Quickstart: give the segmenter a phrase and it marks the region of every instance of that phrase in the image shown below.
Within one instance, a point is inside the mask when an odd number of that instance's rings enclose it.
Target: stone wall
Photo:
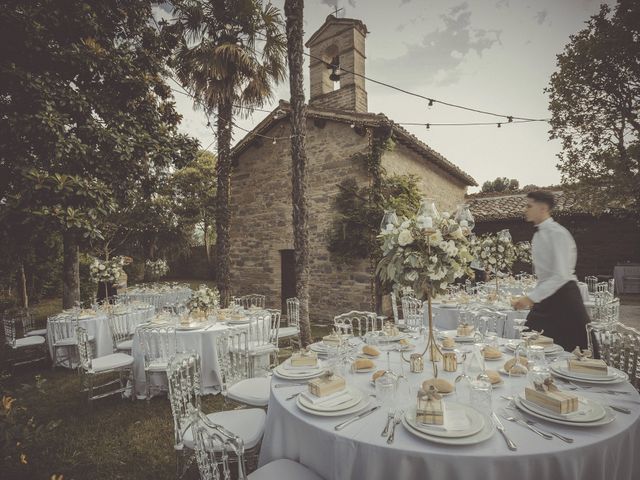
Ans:
[[[281,276],[280,250],[293,249],[293,236],[292,229],[290,143],[282,141],[275,144],[266,140],[256,142],[241,154],[235,162],[231,188],[231,260],[232,286],[234,294],[259,293],[266,295],[268,308],[280,308]],[[338,185],[346,178],[353,177],[363,186],[368,182],[365,166],[347,158],[356,153],[368,150],[368,139],[347,124],[330,121],[316,123],[310,119],[307,124],[307,135],[309,216],[310,260],[310,309],[312,322],[329,323],[335,315],[352,310],[371,310],[371,267],[366,259],[349,265],[339,265],[333,262],[327,249],[328,233],[335,216],[335,198],[339,191]],[[389,173],[419,175],[424,191],[438,200],[438,207],[450,210],[464,198],[464,187],[432,164],[428,172],[422,159],[399,144],[395,151],[386,154],[383,161]],[[279,122],[263,135],[281,137],[289,136],[289,124],[287,119]]]
[[[281,269],[280,250],[293,249],[290,148],[289,142],[279,142],[275,145],[266,140],[261,146],[248,148],[237,161],[232,178],[231,262],[232,284],[235,294],[260,293],[266,294],[268,307],[280,308]],[[315,322],[328,322],[337,314],[348,310],[369,308],[370,284],[366,261],[347,267],[340,267],[331,262],[327,248],[327,231],[334,217],[333,206],[339,183],[347,177],[354,177],[363,182],[367,180],[364,167],[345,160],[353,154],[367,148],[367,138],[359,135],[347,125],[327,121],[322,129],[311,120],[307,124],[307,135],[309,215],[311,320]],[[289,135],[289,120],[284,120],[264,134],[279,137]]]
[[[576,242],[578,253],[576,268],[576,274],[581,281],[587,275],[612,275],[614,266],[618,263],[630,262],[640,262],[640,226],[632,219],[616,218],[607,214],[597,218],[585,215],[565,216],[560,215],[555,219],[570,231]],[[498,231],[505,228],[509,229],[515,241],[531,240],[534,230],[532,225],[520,219],[506,221],[480,222],[476,224],[475,232],[479,234]]]
[[[418,185],[425,196],[435,199],[436,206],[441,211],[454,212],[458,204],[463,203],[467,187],[454,177],[434,164],[426,162],[424,158],[402,144],[397,143],[394,149],[385,153],[382,159],[382,164],[388,174],[407,175],[411,174],[417,176],[419,180]]]

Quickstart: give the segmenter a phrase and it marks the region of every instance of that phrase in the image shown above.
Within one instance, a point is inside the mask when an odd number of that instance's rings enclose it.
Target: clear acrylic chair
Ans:
[[[133,332],[131,332],[131,325],[129,319],[129,314],[122,314],[111,312],[108,315],[108,320],[113,343],[113,348],[114,352],[123,351],[121,352],[130,353],[132,349],[133,337]]]
[[[38,329],[34,319],[28,309],[21,309],[15,313],[15,317],[22,324],[23,332],[23,337],[32,336],[41,336],[46,338],[47,334],[47,328]]]
[[[612,278],[607,281],[607,290],[611,295],[615,295],[615,280],[616,279]]]
[[[589,346],[591,350],[597,352],[599,357],[605,361],[607,365],[618,369],[628,374],[630,383],[638,390],[640,390],[640,331],[619,323],[613,324],[596,323],[592,322],[587,327]]]
[[[588,290],[590,294],[594,294],[596,291],[596,286],[598,282],[598,280],[596,276],[586,276],[585,279],[585,283],[587,284]]]
[[[81,327],[77,327],[76,336],[80,363],[78,367],[82,377],[83,391],[87,392],[89,404],[94,400],[117,394],[122,394],[133,388],[133,364],[134,360],[132,356],[124,353],[114,353],[100,357],[93,358],[92,348],[86,330]],[[105,382],[97,385],[96,381],[102,376],[106,377]],[[106,389],[113,385],[117,385],[116,389]],[[118,374],[117,379],[112,378],[114,373]],[[94,390],[99,390],[98,394],[94,394]],[[131,398],[135,398],[132,393]]]
[[[265,295],[257,294],[249,294],[235,298],[236,303],[242,307],[247,310],[253,308],[265,309]]]
[[[334,327],[336,331],[341,334],[350,334],[356,336],[363,337],[369,332],[382,330],[382,326],[374,312],[358,311],[351,311],[334,317]]]
[[[177,454],[177,469],[178,477],[182,476],[188,467],[190,456],[189,451],[193,451],[195,447],[192,425],[195,415],[201,416],[201,368],[200,357],[196,352],[178,354],[170,360],[167,372],[169,389],[169,396],[174,423],[174,448]],[[251,408],[203,414],[209,424],[217,425],[241,439],[244,446],[246,455],[256,460],[265,425],[266,417],[264,410],[257,408]],[[243,459],[235,456],[229,460],[238,461]]]
[[[153,384],[154,377],[158,376],[163,377],[166,375],[169,360],[176,355],[176,331],[174,326],[170,325],[147,325],[139,328],[138,331],[139,340],[144,357],[145,387],[147,402],[156,393],[162,393],[168,390],[162,381]]]
[[[78,316],[78,311],[73,313],[63,314],[48,319],[48,327],[50,331],[51,347],[53,351],[52,368],[54,368],[58,365],[65,366],[72,369],[78,356],[78,345],[76,335],[77,328],[80,326]],[[94,343],[96,338],[92,335],[87,335],[90,343]]]
[[[279,333],[279,339],[286,340],[288,339],[291,347],[296,348],[300,346],[300,326],[299,322],[300,316],[300,303],[298,299],[294,297],[286,300],[287,308],[287,326],[280,326]]]
[[[2,317],[4,329],[5,343],[10,353],[9,362],[12,368],[18,366],[44,361],[47,359],[46,341],[45,337],[37,335],[25,336],[21,338],[17,338],[16,328],[18,321],[14,316],[4,312]]]
[[[270,377],[265,376],[257,377],[250,377],[252,359],[249,349],[249,332],[244,327],[223,332],[216,336],[216,349],[218,364],[221,375],[221,392],[225,401],[230,400],[241,404],[257,407],[267,408],[270,392]]]
[[[194,442],[195,455],[201,480],[230,480],[232,477],[230,459],[236,459],[238,466],[237,479],[242,480],[272,480],[277,479],[288,480],[323,480],[319,476],[300,464],[289,459],[279,459],[264,465],[247,476],[243,458],[245,445],[241,437],[220,425],[216,425],[200,412],[195,412],[192,416],[190,423]]]
[[[423,321],[423,302],[412,296],[403,296],[401,299],[402,312],[405,326],[412,331],[417,331],[422,327]]]
[[[251,377],[256,376],[258,362],[262,359],[267,358],[268,365],[264,365],[267,371],[274,362],[279,350],[278,345],[278,334],[280,319],[280,312],[276,310],[263,310],[261,311],[255,311],[249,318],[249,342],[250,368],[249,373]]]

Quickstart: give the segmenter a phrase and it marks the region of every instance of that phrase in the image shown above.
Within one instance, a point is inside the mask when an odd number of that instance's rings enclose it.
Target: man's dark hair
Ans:
[[[550,210],[554,208],[555,204],[555,200],[553,195],[551,192],[542,190],[538,190],[527,193],[527,198],[529,198],[536,202],[543,203],[547,205]]]

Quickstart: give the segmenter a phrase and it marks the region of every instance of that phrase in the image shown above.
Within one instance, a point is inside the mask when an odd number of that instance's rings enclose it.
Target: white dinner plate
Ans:
[[[360,402],[353,406],[349,408],[341,410],[335,411],[323,411],[315,410],[308,408],[304,406],[298,402],[296,402],[296,406],[303,412],[318,416],[327,417],[333,417],[356,414],[360,412],[369,406],[370,402],[369,397],[365,395]]]
[[[288,370],[282,367],[284,365],[279,365],[272,370],[276,376],[280,378],[287,379],[302,380],[314,378],[320,376],[325,372],[324,368],[313,369],[296,371],[297,370]]]
[[[447,331],[438,332],[437,337],[442,340],[445,337],[449,337],[453,338],[456,342],[461,343],[472,343],[476,340],[474,336],[457,336],[457,330],[445,330]]]
[[[612,367],[608,367],[608,375],[604,376],[594,375],[581,372],[570,371],[565,361],[551,363],[551,368],[554,373],[558,373],[560,377],[587,382],[604,383],[616,383],[626,381],[628,380],[628,376],[626,373]]]
[[[404,418],[409,425],[416,430],[427,435],[445,438],[459,438],[466,437],[477,434],[484,428],[485,418],[481,413],[469,406],[453,402],[448,402],[445,408],[449,409],[453,407],[459,412],[463,412],[467,417],[469,421],[469,427],[464,430],[444,430],[437,427],[422,424],[416,421],[416,409],[414,405],[405,411]]]
[[[495,432],[495,427],[493,423],[490,419],[485,417],[484,422],[484,426],[482,430],[476,434],[465,437],[457,438],[445,438],[427,434],[418,430],[411,426],[403,416],[402,421],[404,427],[412,434],[418,437],[429,441],[435,443],[456,446],[477,444],[485,441],[492,437]]]
[[[548,346],[544,346],[544,351],[546,356],[555,355],[565,351],[562,346],[555,344]],[[505,346],[506,349],[514,353],[516,348],[518,343],[512,341],[506,343]],[[522,349],[521,354],[522,356],[526,356],[526,349]]]
[[[298,395],[296,398],[296,403],[308,409],[319,412],[335,412],[347,409],[353,407],[362,401],[363,393],[356,388],[348,386],[344,389],[350,394],[352,398],[338,405],[330,406],[324,406],[323,404],[315,405],[309,401],[302,395]]]
[[[236,324],[247,324],[251,322],[252,321],[248,318],[244,318],[240,319],[226,319],[225,321],[226,323],[231,325]]]
[[[518,397],[523,408],[541,415],[558,420],[566,421],[572,423],[590,423],[602,419],[605,415],[605,409],[603,405],[593,400],[582,397],[578,397],[579,401],[577,411],[567,414],[560,414],[552,411],[527,400],[521,394]]]
[[[210,324],[204,323],[206,324],[200,323],[190,323],[188,324],[177,324],[175,328],[177,329],[175,330],[185,330],[187,331],[192,330],[196,330],[204,328]]]
[[[562,420],[547,416],[536,412],[524,406],[518,397],[514,397],[515,404],[522,412],[543,420],[553,423],[557,423],[557,424],[583,428],[588,427],[593,427],[606,425],[612,422],[616,417],[613,411],[608,407],[603,407],[605,411],[605,415],[599,420],[591,422],[580,422],[568,421],[564,419]]]
[[[504,368],[501,368],[497,371],[503,375],[509,377],[510,375]],[[527,375],[527,373],[524,373],[520,375],[511,375],[513,377],[523,377]]]
[[[390,336],[381,335],[377,337],[376,336],[376,341],[385,343],[394,342],[407,338],[408,338],[408,335],[403,333],[398,335]]]

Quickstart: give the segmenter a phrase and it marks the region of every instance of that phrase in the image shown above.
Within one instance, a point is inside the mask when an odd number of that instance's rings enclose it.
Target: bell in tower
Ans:
[[[311,37],[304,45],[310,49],[310,105],[320,107],[359,112],[368,112],[367,93],[365,89],[365,37],[368,32],[366,26],[360,20],[344,18],[337,18],[330,14],[324,23]]]

